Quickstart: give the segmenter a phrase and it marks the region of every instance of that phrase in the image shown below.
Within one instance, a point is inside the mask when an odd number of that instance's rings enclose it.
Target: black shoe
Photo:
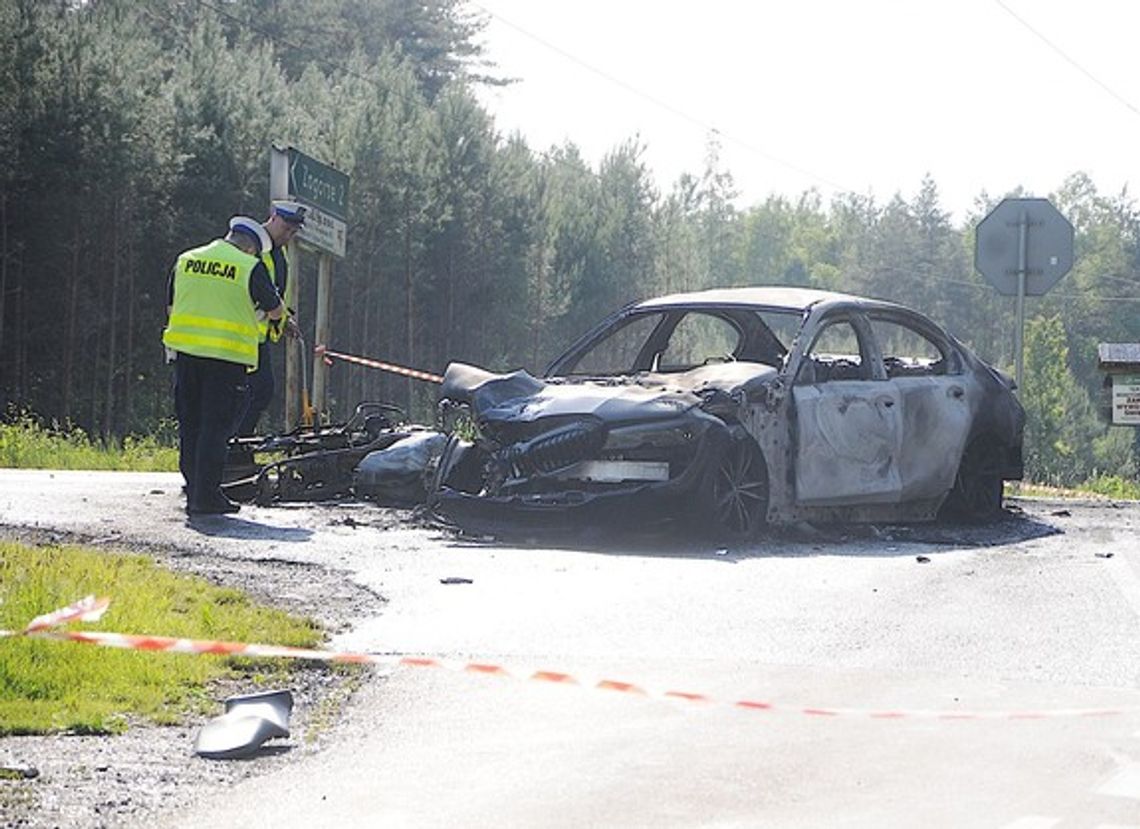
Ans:
[[[199,515],[214,515],[233,514],[239,512],[240,508],[240,504],[223,497],[219,497],[204,504],[193,504],[187,506],[187,513],[192,516]]]

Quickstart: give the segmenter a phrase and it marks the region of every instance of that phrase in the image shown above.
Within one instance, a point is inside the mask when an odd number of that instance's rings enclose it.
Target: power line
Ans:
[[[1097,302],[1112,302],[1121,303],[1140,302],[1140,296],[1108,297],[1086,294],[1073,294],[1051,293],[1049,298],[1064,299],[1081,300]]]
[[[311,50],[240,18],[206,0],[194,0],[199,6],[209,9],[239,26],[253,31],[277,45],[283,45],[309,54],[324,67],[336,69],[365,82],[382,92],[393,94],[409,103],[424,103],[422,99],[415,100],[398,88],[383,87],[373,78],[358,72],[343,64],[314,54]],[[572,61],[683,119],[731,140],[735,140],[687,113],[638,89],[506,20],[473,0],[468,1],[496,19]],[[962,286],[977,290],[986,290],[987,286],[979,282],[916,273],[910,269],[888,266],[875,269],[913,280],[931,281]],[[736,141],[742,146],[788,168],[826,184],[841,193],[854,194],[854,191],[836,184],[745,143]],[[1140,297],[1103,297],[1086,294],[1052,294],[1056,298],[1104,302],[1140,302]],[[601,180],[600,174],[539,150],[527,147],[530,151],[554,164],[567,166]],[[1044,40],[1046,40],[1005,6],[1003,0],[994,1]],[[1047,40],[1045,41],[1080,70],[1085,71]],[[168,20],[151,17],[169,27]],[[1121,99],[1131,109],[1139,115],[1140,111]],[[1126,277],[1103,277],[1124,281]]]
[[[921,273],[917,269],[886,265],[871,266],[869,271],[873,273],[885,273],[911,281],[934,282],[945,284],[956,285],[991,294],[996,290],[990,285],[981,281],[972,281]],[[1060,299],[1079,300],[1095,302],[1108,302],[1125,303],[1140,302],[1140,296],[1123,296],[1107,297],[1089,293],[1075,294],[1067,294],[1051,292],[1047,295],[1052,299]]]
[[[675,116],[708,132],[713,133],[749,151],[785,168],[825,185],[840,194],[856,194],[854,190],[755,146],[653,95],[642,90],[598,67],[580,58],[559,46],[505,18],[474,0],[469,0],[470,3],[508,27],[609,82]]]
[[[1118,282],[1132,286],[1140,286],[1140,274],[1135,274],[1124,276],[1118,276],[1107,274],[1100,274],[1097,279],[1107,281]]]
[[[826,185],[841,194],[848,193],[855,194],[852,190],[765,152],[717,129],[611,76],[553,45],[519,28],[520,32],[588,69],[667,110],[676,115],[764,157]],[[401,97],[406,103],[416,103],[412,97],[395,88],[381,87],[374,78],[362,74],[339,62],[316,55],[313,51],[239,17],[206,0],[194,0],[198,5],[207,9],[239,26],[255,32],[271,42],[304,52],[312,56],[315,61],[326,68],[332,68],[363,81],[383,92]],[[569,160],[529,146],[529,151],[553,164],[584,172],[601,181],[601,174],[587,167],[579,167]],[[476,2],[471,4],[509,26],[515,26]]]
[[[1062,49],[1009,7],[1004,0],[995,0],[998,6],[1017,21],[1022,26],[1046,45],[1064,60],[1134,114],[1140,116],[1140,110],[1128,100],[1114,90],[1070,56]]]

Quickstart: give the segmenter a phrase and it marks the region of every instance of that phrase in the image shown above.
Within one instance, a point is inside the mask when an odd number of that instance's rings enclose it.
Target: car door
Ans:
[[[928,321],[901,311],[871,313],[869,323],[877,348],[881,355],[888,383],[897,389],[900,401],[901,442],[898,466],[901,483],[901,499],[905,501],[936,497],[952,488],[970,428],[971,416],[967,377],[958,351],[944,334]]]
[[[796,503],[803,505],[833,505],[898,502],[902,488],[899,464],[902,435],[899,392],[887,382],[865,320],[851,313],[825,320],[815,333],[798,366],[793,383],[794,426],[791,431],[794,446]]]

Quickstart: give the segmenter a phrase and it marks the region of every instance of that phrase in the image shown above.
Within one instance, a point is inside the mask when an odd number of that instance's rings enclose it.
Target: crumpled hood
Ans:
[[[477,413],[482,420],[528,422],[550,417],[590,415],[608,423],[630,420],[647,420],[662,417],[673,417],[700,404],[702,399],[691,392],[627,385],[608,386],[589,382],[565,384],[544,384],[541,390],[530,396],[505,401]]]
[[[521,370],[507,374],[496,374],[461,363],[451,363],[445,374],[440,396],[468,402],[479,420],[529,422],[550,417],[593,416],[607,423],[673,417],[703,403],[699,392],[714,389],[727,391],[775,377],[775,369],[757,364],[729,363],[703,367],[679,374],[650,374],[628,379],[616,379],[612,382],[561,379],[554,382],[545,382]]]

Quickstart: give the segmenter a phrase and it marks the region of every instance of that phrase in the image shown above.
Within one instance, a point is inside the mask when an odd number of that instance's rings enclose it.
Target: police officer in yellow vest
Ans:
[[[248,390],[240,409],[235,434],[246,436],[257,434],[259,419],[272,401],[275,385],[270,343],[277,341],[283,328],[292,336],[299,336],[299,329],[295,321],[287,315],[279,324],[272,325],[262,314],[259,322],[260,338],[257,369],[247,375]],[[280,296],[285,299],[289,276],[289,262],[284,248],[304,225],[307,207],[295,201],[277,200],[272,203],[271,214],[263,226],[271,241],[271,246],[260,255]]]
[[[220,483],[235,412],[246,386],[246,372],[257,367],[259,338],[257,312],[261,309],[270,320],[281,320],[285,308],[259,256],[271,244],[264,228],[254,219],[238,216],[231,219],[227,236],[179,255],[171,275],[168,291],[169,319],[162,338],[166,347],[175,353],[175,405],[179,426],[179,465],[186,482],[187,512],[191,515],[212,515],[236,512],[240,507],[222,494]]]

